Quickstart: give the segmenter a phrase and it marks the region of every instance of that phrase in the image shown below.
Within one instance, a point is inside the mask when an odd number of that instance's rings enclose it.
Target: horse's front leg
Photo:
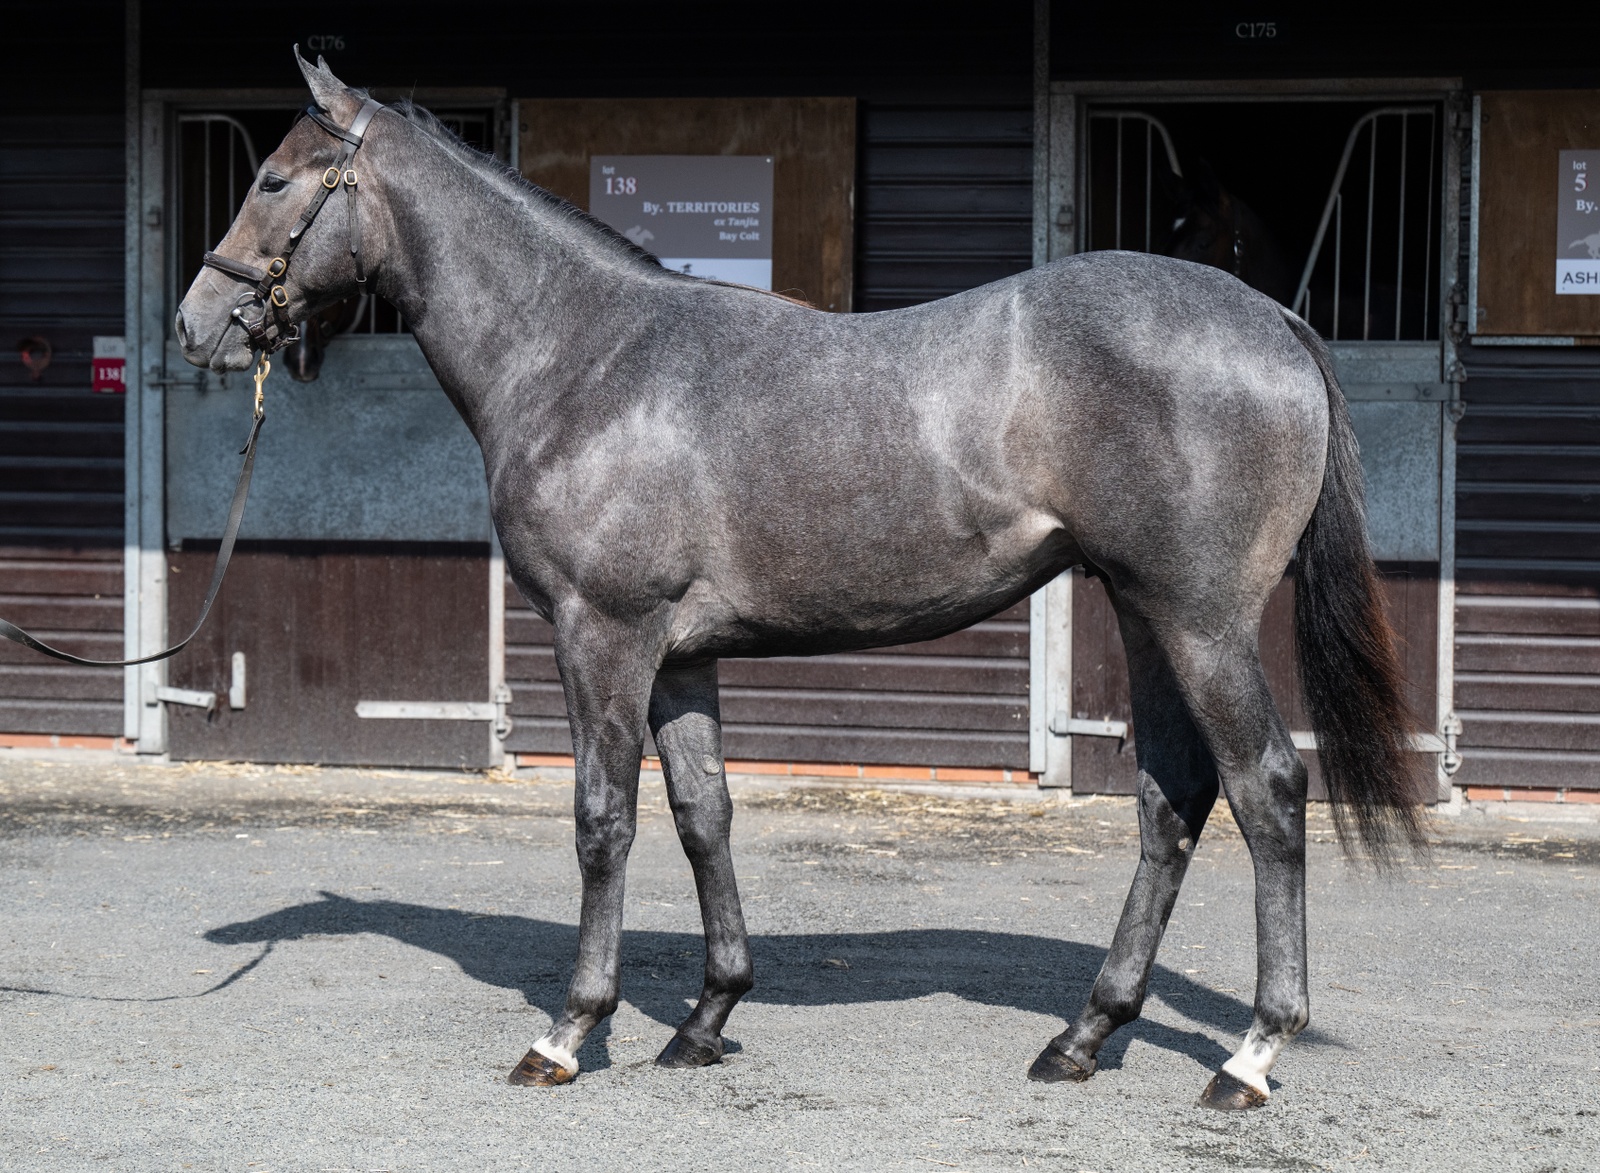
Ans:
[[[722,1030],[735,1004],[753,985],[753,972],[729,845],[732,811],[722,760],[716,662],[661,670],[657,677],[649,709],[649,722],[661,758],[668,793],[679,836],[694,873],[705,931],[706,957],[703,989],[700,1001],[656,1060],[667,1067],[697,1067],[717,1062],[723,1056]]]
[[[556,650],[571,724],[575,759],[575,815],[577,851],[582,883],[578,956],[563,1012],[508,1077],[513,1084],[545,1086],[570,1082],[578,1073],[577,1051],[593,1028],[613,1012],[618,1004],[625,865],[635,835],[638,779],[648,703],[657,660],[654,642],[635,629],[584,609],[577,615],[557,615]]]

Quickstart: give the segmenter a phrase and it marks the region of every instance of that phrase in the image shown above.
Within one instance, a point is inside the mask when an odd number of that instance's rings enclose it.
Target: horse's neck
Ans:
[[[480,174],[450,156],[443,145],[430,143],[426,166],[396,165],[387,200],[391,231],[376,291],[398,306],[443,385],[475,433],[505,395],[520,394],[525,410],[535,410],[552,395],[528,396],[529,390],[555,391],[601,362],[628,326],[611,319],[606,308],[628,300],[627,287],[651,280],[649,271],[564,209]]]

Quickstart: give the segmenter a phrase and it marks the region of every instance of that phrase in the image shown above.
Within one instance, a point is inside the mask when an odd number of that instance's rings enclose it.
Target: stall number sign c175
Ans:
[[[773,162],[770,156],[637,155],[633,156],[591,156],[590,213],[659,258],[665,267],[693,275],[772,289],[772,230]]]
[[[1577,294],[1600,295],[1600,150],[1566,150],[1559,152],[1560,168],[1558,190],[1556,294]]]

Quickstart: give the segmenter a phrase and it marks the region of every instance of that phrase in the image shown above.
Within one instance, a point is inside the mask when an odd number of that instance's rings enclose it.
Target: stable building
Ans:
[[[15,341],[0,369],[0,615],[86,656],[134,656],[163,646],[192,622],[217,548],[249,409],[250,381],[190,368],[170,336],[175,305],[306,97],[288,50],[295,42],[380,98],[415,97],[466,140],[603,219],[637,204],[663,213],[613,225],[676,266],[766,285],[832,312],[877,312],[945,296],[1081,250],[1164,251],[1224,267],[1296,309],[1330,340],[1363,447],[1373,547],[1384,575],[1418,722],[1413,744],[1437,762],[1438,796],[1600,796],[1600,351],[1600,193],[1600,92],[1584,89],[1583,41],[1554,17],[1461,26],[1386,15],[1383,38],[1350,12],[1250,23],[1184,10],[1162,18],[1021,2],[935,20],[912,4],[751,16],[743,10],[516,13],[470,2],[450,10],[332,3],[276,23],[211,8],[66,2],[77,39],[19,63],[0,125],[1,319]],[[292,380],[280,360],[236,564],[206,630],[175,660],[128,670],[68,667],[0,644],[0,744],[115,746],[174,758],[463,767],[561,763],[571,748],[549,629],[508,583],[492,536],[478,451],[393,308],[371,298],[323,316]],[[1135,743],[1120,638],[1103,590],[1076,572],[976,627],[926,644],[811,659],[728,660],[721,665],[726,750],[735,770],[1070,786],[1078,793],[1131,793]],[[1261,638],[1270,681],[1294,730],[1306,730],[1292,663],[1292,581],[1271,602]],[[702,208],[693,178],[718,168],[733,203]],[[681,232],[671,207],[720,220],[706,240]]]

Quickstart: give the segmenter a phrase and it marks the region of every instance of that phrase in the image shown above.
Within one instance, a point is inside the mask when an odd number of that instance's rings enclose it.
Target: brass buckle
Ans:
[[[357,187],[358,180],[357,171],[353,168],[347,168],[343,174],[343,180],[346,185],[350,187]]]
[[[322,185],[330,191],[338,187],[341,177],[340,169],[336,166],[331,166],[327,168],[322,179]]]
[[[270,299],[273,305],[282,308],[287,306],[288,300],[285,288],[281,285],[274,285],[270,292]]]
[[[282,276],[286,270],[287,264],[286,260],[281,257],[277,257],[270,261],[266,271],[269,276],[275,278]]]

